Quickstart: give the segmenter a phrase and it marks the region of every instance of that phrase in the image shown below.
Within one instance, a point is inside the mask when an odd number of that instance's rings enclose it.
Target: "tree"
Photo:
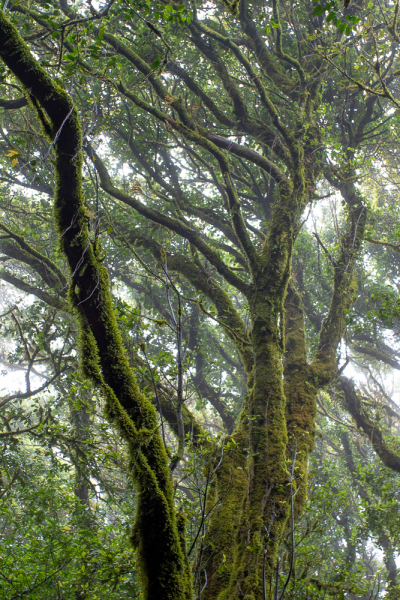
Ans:
[[[186,6],[172,3],[157,9],[141,3],[111,2],[96,11],[62,1],[35,7],[17,2],[1,13],[0,55],[6,67],[2,81],[22,90],[22,97],[1,100],[6,111],[26,109],[4,121],[7,168],[4,181],[54,196],[54,221],[62,248],[50,256],[38,239],[26,241],[10,220],[2,225],[1,251],[8,257],[30,267],[42,281],[34,286],[4,269],[2,279],[42,300],[78,323],[83,373],[95,383],[105,400],[106,412],[129,447],[129,470],[139,493],[132,539],[138,551],[143,590],[147,598],[192,598],[194,589],[203,598],[269,598],[277,593],[280,547],[306,508],[309,455],[314,446],[317,396],[324,387],[338,383],[344,405],[386,466],[398,471],[398,456],[388,445],[380,427],[363,412],[358,392],[338,367],[338,351],[355,301],[369,206],[358,184],[364,161],[381,159],[371,139],[388,148],[395,138],[396,122],[389,109],[395,101],[396,55],[389,52],[391,30],[396,31],[396,10],[392,26],[381,27],[373,10],[355,4],[341,12],[336,5],[277,4],[265,7],[245,2]],[[129,333],[121,322],[129,309],[120,298],[114,311],[109,276],[150,299],[176,340],[176,386],[157,382],[144,345],[144,360],[129,349]],[[185,540],[185,520],[174,499],[173,473],[180,473],[188,439],[210,455],[205,471],[207,493],[199,534],[207,521],[194,585]],[[312,254],[327,255],[328,264],[314,274],[315,261],[309,263],[311,235],[302,231],[307,210],[331,189],[341,194],[346,218],[344,223],[333,220],[335,237],[328,248],[315,230]],[[206,437],[185,403],[185,344],[195,364],[194,389],[214,406],[228,433],[221,441]],[[234,397],[230,407],[211,386],[200,329],[204,329],[216,345],[230,344],[223,363],[231,363],[230,386],[245,380],[244,398]],[[163,305],[159,290],[145,280],[149,277],[166,286],[168,306]],[[172,455],[165,438],[164,420],[178,441]],[[306,343],[305,314],[316,329]],[[279,592],[283,596],[294,566],[289,560],[287,577]],[[130,259],[140,266],[139,276],[132,277]],[[148,368],[145,382],[142,375],[143,361]],[[375,63],[363,58],[375,52]],[[20,164],[20,178],[12,172]]]

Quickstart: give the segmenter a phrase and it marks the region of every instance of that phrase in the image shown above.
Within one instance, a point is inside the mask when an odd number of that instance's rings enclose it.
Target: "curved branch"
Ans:
[[[181,189],[176,189],[164,180],[142,155],[136,147],[132,137],[127,135],[123,130],[117,128],[116,131],[121,138],[128,144],[134,156],[140,164],[147,172],[153,180],[165,189],[167,193],[175,199],[180,208],[184,208],[186,213],[201,219],[219,229],[231,242],[240,247],[240,243],[229,222],[222,218],[212,209],[199,208],[191,205],[188,198],[184,197]],[[160,149],[160,153],[166,162],[167,156]]]
[[[273,57],[268,49],[247,9],[246,3],[242,2],[240,14],[241,25],[248,38],[250,44],[259,62],[267,76],[271,78],[274,83],[280,90],[289,95],[295,91],[298,86],[298,82],[293,80],[285,74],[283,70],[277,65]]]
[[[369,348],[352,344],[351,349],[359,353],[367,355],[372,357],[379,361],[381,361],[392,367],[393,369],[400,370],[400,363],[393,359],[389,357],[385,354],[374,348]]]
[[[247,160],[260,167],[267,173],[273,177],[277,184],[283,183],[288,184],[287,179],[284,173],[271,161],[257,152],[251,149],[229,140],[213,134],[206,134],[207,139],[214,143],[218,147],[226,150],[234,155]]]
[[[343,392],[344,396],[344,402],[346,410],[350,413],[356,423],[357,427],[363,431],[367,435],[371,442],[373,448],[386,467],[400,473],[400,456],[389,448],[385,441],[381,430],[378,425],[372,422],[368,416],[363,410],[360,399],[355,389],[354,383],[350,380],[342,376],[339,380],[339,385]]]
[[[25,392],[19,392],[8,396],[0,400],[0,408],[5,406],[14,400],[19,400],[26,399],[32,397],[48,388],[57,378],[61,374],[58,371],[54,376],[46,381],[43,385],[38,388],[34,390],[30,390]]]
[[[100,178],[100,183],[103,190],[113,197],[133,208],[140,214],[146,218],[165,227],[170,230],[175,232],[186,239],[197,248],[202,255],[211,263],[226,280],[229,283],[246,295],[248,291],[249,286],[229,268],[216,251],[205,242],[197,231],[177,219],[172,218],[149,207],[138,200],[115,187],[112,182],[107,170],[104,164],[96,153],[90,149],[89,154],[93,161],[97,172]]]
[[[233,342],[239,353],[247,374],[250,374],[253,367],[253,358],[252,351],[248,343],[248,335],[246,331],[244,323],[233,303],[230,297],[210,273],[206,272],[202,265],[190,259],[187,255],[171,254],[167,254],[168,266],[170,270],[180,273],[198,292],[202,293],[213,303],[217,310],[218,319],[226,334]],[[147,238],[140,232],[129,232],[131,242],[149,250],[157,260],[161,260],[161,249],[155,241]]]
[[[365,240],[372,244],[390,248],[396,252],[400,252],[400,244],[396,244],[385,241],[376,240],[368,237],[366,237]]]
[[[66,312],[70,312],[71,309],[69,304],[64,300],[58,297],[50,295],[42,290],[31,285],[14,276],[10,273],[4,270],[0,270],[0,279],[1,279],[9,283],[18,289],[28,294],[32,294],[47,304],[61,311]]]
[[[214,115],[220,123],[231,128],[235,128],[238,124],[226,115],[217,105],[191,77],[185,70],[174,62],[170,61],[166,66],[166,71],[167,71],[179,77],[187,86],[204,104]]]
[[[275,128],[285,141],[288,149],[292,155],[292,159],[296,159],[298,152],[298,146],[292,133],[285,127],[281,121],[276,107],[269,97],[259,77],[254,70],[250,62],[234,42],[198,21],[194,21],[193,26],[204,34],[217,41],[231,50],[234,54],[239,62],[245,69],[250,79],[254,84],[259,94],[260,99],[264,107],[270,116],[273,124]],[[226,68],[215,52],[214,55],[214,61],[219,59],[218,65],[219,71],[224,70],[221,77],[225,86],[231,93],[232,100],[238,104],[236,109],[237,117],[247,114],[246,105],[242,106],[243,102],[236,99],[239,94],[228,75]],[[244,124],[251,129],[253,134],[257,136],[260,134],[260,125],[256,126],[248,118],[244,120]],[[228,83],[224,83],[228,77]]]
[[[10,244],[8,239],[0,238],[0,250],[10,257],[29,265],[35,270],[49,287],[56,287],[60,285],[64,287],[67,285],[67,279],[59,268],[49,259],[44,255],[35,250],[32,246],[25,241],[25,238],[13,232],[2,223],[0,221],[0,230],[4,231],[8,236],[18,244],[19,248],[12,244]]]
[[[26,98],[22,97],[17,99],[11,100],[0,98],[0,107],[1,107],[7,110],[13,110],[21,108],[25,106],[27,106],[28,102]]]

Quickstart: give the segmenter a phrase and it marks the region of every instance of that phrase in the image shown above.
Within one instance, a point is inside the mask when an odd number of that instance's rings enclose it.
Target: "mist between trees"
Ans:
[[[398,559],[400,540],[400,437],[399,423],[400,317],[399,136],[400,76],[398,0],[335,2],[222,0],[154,3],[144,0],[110,0],[105,2],[5,0],[0,9],[0,264],[1,338],[0,599],[61,600],[292,600],[400,598]]]

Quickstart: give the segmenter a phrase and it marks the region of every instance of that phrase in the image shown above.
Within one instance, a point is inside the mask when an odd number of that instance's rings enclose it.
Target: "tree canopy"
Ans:
[[[345,2],[236,0],[158,3],[136,0],[30,2],[6,0],[0,11],[0,235],[3,391],[0,398],[1,484],[1,574],[4,598],[199,600],[355,599],[400,598],[396,559],[399,547],[400,445],[398,390],[400,314],[399,139],[400,75],[398,1]]]

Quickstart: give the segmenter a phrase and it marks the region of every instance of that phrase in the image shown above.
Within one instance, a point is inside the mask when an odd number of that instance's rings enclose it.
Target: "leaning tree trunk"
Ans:
[[[54,213],[61,240],[61,246],[70,267],[70,300],[75,308],[81,332],[81,356],[85,373],[94,380],[104,395],[108,415],[128,444],[131,462],[130,468],[138,491],[138,507],[133,539],[138,549],[140,570],[146,599],[151,600],[189,600],[192,596],[191,572],[185,553],[181,522],[178,527],[174,504],[173,489],[166,452],[159,431],[155,408],[139,389],[125,353],[112,305],[108,277],[98,240],[90,238],[82,190],[82,136],[77,112],[71,100],[60,84],[50,77],[34,58],[15,28],[0,10],[0,57],[22,84],[29,100],[36,110],[43,127],[55,150],[56,191]]]

